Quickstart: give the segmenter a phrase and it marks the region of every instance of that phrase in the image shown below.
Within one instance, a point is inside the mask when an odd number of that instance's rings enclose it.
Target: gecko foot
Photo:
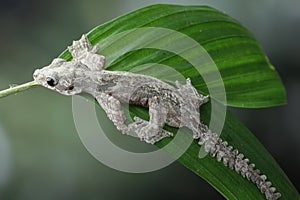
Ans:
[[[135,132],[140,139],[148,143],[154,144],[154,143],[159,141],[164,138],[167,137],[173,136],[173,134],[161,128],[158,128],[151,124],[149,122],[138,117],[135,117],[134,120],[136,121],[128,125],[130,131],[131,131]]]

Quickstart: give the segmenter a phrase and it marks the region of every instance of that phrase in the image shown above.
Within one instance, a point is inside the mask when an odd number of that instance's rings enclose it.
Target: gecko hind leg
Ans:
[[[149,112],[150,118],[149,122],[145,120],[135,117],[135,121],[131,124],[129,124],[129,128],[130,130],[135,132],[140,139],[148,143],[154,144],[155,142],[159,141],[164,138],[167,137],[173,136],[173,134],[163,129],[166,120],[167,114],[165,109],[162,105],[160,101],[159,97],[154,97],[150,99],[149,100]]]
[[[144,129],[142,128],[149,126],[149,122],[145,120],[138,117],[134,117],[135,122],[132,123],[128,126],[131,132],[132,131],[136,133],[136,134],[141,140],[151,144],[153,144],[158,141],[159,141],[164,138],[167,137],[173,136],[173,133],[167,131],[162,128],[160,128],[154,132],[148,132]]]
[[[186,84],[183,85],[179,83],[179,81],[175,82],[178,89],[178,91],[185,100],[185,104],[182,105],[181,110],[182,119],[181,120],[183,125],[189,128],[193,133],[193,138],[195,139],[199,139],[206,131],[207,133],[207,127],[201,123],[200,118],[199,107],[203,104],[209,101],[209,96],[205,96],[199,93],[198,92],[195,87],[191,84],[191,81],[188,77],[186,80]],[[201,124],[201,126],[198,125]]]

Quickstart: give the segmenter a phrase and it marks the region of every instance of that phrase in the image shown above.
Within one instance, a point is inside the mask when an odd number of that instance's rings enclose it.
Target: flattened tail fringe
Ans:
[[[201,123],[199,127],[200,132],[199,139],[199,145],[203,146],[205,151],[211,155],[212,157],[216,157],[219,162],[223,162],[226,167],[227,165],[230,169],[234,169],[238,173],[245,177],[256,185],[259,190],[264,194],[267,200],[276,200],[280,198],[281,194],[277,192],[275,187],[272,187],[272,182],[268,181],[266,175],[261,174],[259,169],[255,169],[255,164],[251,163],[249,165],[249,159],[244,157],[243,153],[239,153],[237,149],[233,149],[233,146],[228,146],[227,142],[222,140],[218,135],[209,130],[207,126]]]

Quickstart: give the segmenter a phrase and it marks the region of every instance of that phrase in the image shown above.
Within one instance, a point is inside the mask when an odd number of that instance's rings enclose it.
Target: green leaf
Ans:
[[[148,63],[159,63],[171,66],[187,77],[190,77],[198,90],[205,94],[208,93],[206,86],[209,82],[205,83],[198,73],[191,71],[192,65],[179,57],[164,51],[149,49],[144,51],[140,50],[127,53],[124,55],[120,54],[134,46],[140,45],[143,40],[135,38],[128,43],[125,39],[119,49],[114,48],[107,52],[107,38],[120,33],[126,31],[136,28],[149,27],[162,27],[174,30],[187,35],[199,43],[209,54],[215,63],[223,79],[226,91],[227,105],[238,107],[247,107],[252,108],[273,106],[286,103],[285,90],[277,73],[269,62],[257,40],[253,37],[251,33],[235,20],[221,12],[209,7],[201,6],[153,5],[130,13],[97,27],[88,34],[89,38],[93,44],[99,43],[103,47],[100,53],[104,54],[113,52],[120,57],[119,59],[106,68],[110,70],[119,70],[126,71],[143,64]],[[66,51],[61,57],[71,59],[70,54]],[[213,89],[221,86],[219,84],[215,84]]]
[[[300,195],[283,171],[269,153],[251,132],[242,124],[228,111],[226,117],[225,124],[221,136],[221,138],[237,149],[247,157],[250,159],[250,163],[255,163],[256,167],[261,170],[262,174],[265,174],[274,187],[280,192],[282,196],[280,199],[285,200],[283,199],[290,200],[291,199],[296,200],[300,199]],[[227,199],[233,200],[234,199],[238,200],[243,199],[253,199],[257,200],[266,198],[260,192],[254,184],[234,171],[225,166],[214,158],[207,156],[200,159],[198,155],[200,151],[200,147],[195,140],[188,149],[178,160],[181,163],[196,174],[204,179],[209,183]],[[209,104],[201,107],[201,113],[202,119],[206,124],[208,123],[211,110]],[[143,108],[139,108],[135,107],[130,111],[134,114],[138,113],[141,117],[147,115],[147,110]],[[160,148],[161,148],[170,142],[171,138],[167,138],[155,144]],[[168,150],[168,154],[172,156],[177,149],[182,147],[179,145]]]
[[[204,94],[210,94],[212,99],[231,106],[257,108],[284,104],[286,100],[284,88],[277,73],[269,62],[257,40],[240,24],[235,20],[221,12],[209,7],[199,6],[153,5],[127,14],[97,27],[87,34],[92,44],[99,44],[102,48],[99,52],[108,58],[107,70],[132,71],[139,73],[146,73],[170,83],[174,83],[174,79],[182,77],[173,75],[178,73],[184,77],[190,77],[197,90]],[[221,138],[227,141],[252,161],[269,179],[282,195],[282,199],[300,199],[299,194],[272,157],[253,135],[227,111],[225,123]],[[179,159],[182,164],[207,181],[228,199],[264,199],[264,197],[252,183],[209,156],[202,159],[198,158],[200,147],[195,140],[190,147]],[[175,31],[192,39],[209,53],[192,51],[187,48],[183,48],[186,43],[181,43],[177,50],[184,50],[182,54],[170,51],[165,48],[157,49],[157,44],[166,47],[183,39],[168,31],[166,35],[161,35],[146,31],[146,27],[164,28]],[[205,124],[209,123],[211,112],[210,103],[201,107],[201,117]],[[224,82],[206,77],[214,77],[214,71],[207,55],[212,58]],[[130,109],[131,115],[136,115],[146,118],[148,114],[146,109],[135,107]],[[195,58],[203,58],[202,73],[198,72],[191,61]],[[160,149],[171,140],[167,138],[156,144]],[[66,51],[60,56],[65,59],[71,59],[70,52]],[[221,99],[223,83],[226,91],[226,99]],[[132,29],[138,29],[138,32],[131,32]],[[210,90],[217,91],[213,96]],[[172,149],[168,152],[172,155]],[[160,34],[160,29],[156,29]]]

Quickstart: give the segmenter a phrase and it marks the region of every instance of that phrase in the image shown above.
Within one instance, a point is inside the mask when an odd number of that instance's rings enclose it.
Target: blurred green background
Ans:
[[[279,72],[287,89],[288,99],[288,105],[273,108],[252,110],[242,109],[231,109],[260,140],[275,158],[297,188],[300,189],[300,144],[299,124],[300,114],[300,81],[299,77],[300,33],[300,0],[282,1],[278,0],[250,1],[204,1],[196,0],[144,1],[116,0],[106,1],[102,0],[72,1],[2,0],[0,6],[0,89],[6,88],[11,84],[23,83],[31,80],[34,69],[48,64],[52,59],[60,54],[73,39],[77,39],[84,33],[98,25],[128,12],[144,6],[156,3],[171,3],[197,5],[209,5],[221,10],[243,23],[257,38],[262,44],[271,61]],[[43,88],[37,88],[6,98],[0,100],[0,199],[32,200],[37,199],[49,200],[56,199],[85,199],[90,200],[99,199],[108,200],[131,199],[191,199],[196,197],[200,199],[223,199],[212,187],[188,170],[176,162],[166,168],[155,172],[143,174],[129,174],[116,171],[105,166],[96,160],[90,155],[82,144],[76,132],[72,116],[71,98],[63,96]]]

